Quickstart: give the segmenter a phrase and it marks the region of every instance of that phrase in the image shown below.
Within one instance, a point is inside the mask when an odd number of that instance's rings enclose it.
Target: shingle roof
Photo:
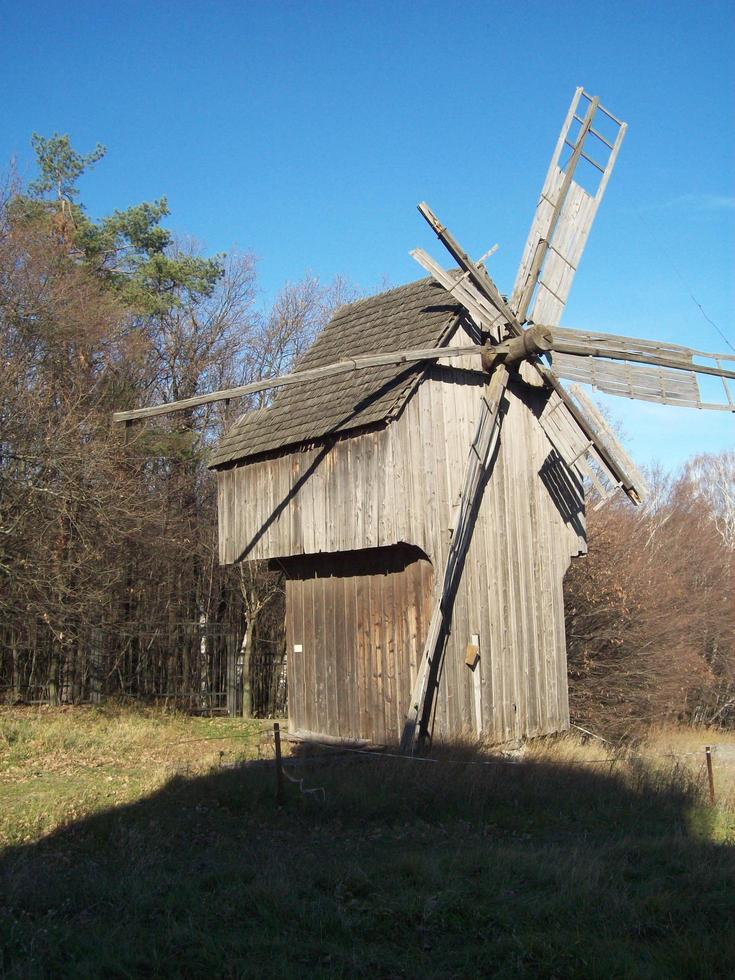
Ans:
[[[421,364],[414,366],[390,366],[365,369],[281,389],[269,408],[245,414],[228,431],[214,451],[208,466],[215,468],[261,453],[319,439],[331,433],[342,432],[388,420],[397,415],[425,368]],[[302,369],[319,367],[347,357],[394,350],[439,346],[447,338],[462,309],[440,285],[427,278],[340,308],[298,365]]]

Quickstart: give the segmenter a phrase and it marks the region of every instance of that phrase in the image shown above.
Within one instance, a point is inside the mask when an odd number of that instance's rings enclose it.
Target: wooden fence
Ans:
[[[0,703],[96,704],[111,699],[163,705],[193,713],[239,715],[242,711],[242,632],[222,624],[190,621],[170,624],[165,629],[139,623],[104,623],[81,630],[74,643],[65,643],[53,635],[44,623],[30,622],[23,629],[0,627]],[[256,638],[250,661],[250,680],[253,714],[260,717],[284,715],[287,697],[285,649],[282,643]]]

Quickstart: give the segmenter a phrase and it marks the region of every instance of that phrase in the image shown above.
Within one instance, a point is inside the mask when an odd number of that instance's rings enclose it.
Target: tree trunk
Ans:
[[[99,704],[101,701],[102,685],[102,635],[101,630],[97,627],[93,627],[90,636],[90,642],[91,644],[89,662],[89,691],[90,701],[94,704]]]
[[[52,642],[48,678],[48,694],[49,704],[53,706],[58,706],[59,702],[59,692],[58,685],[60,662],[61,661],[59,643],[54,636]]]
[[[242,646],[242,718],[252,718],[251,662],[253,642],[255,629],[255,623],[250,619],[247,624]]]
[[[18,638],[16,633],[12,630],[11,635],[12,671],[12,703],[18,704],[22,699],[22,683],[20,663],[18,648]]]

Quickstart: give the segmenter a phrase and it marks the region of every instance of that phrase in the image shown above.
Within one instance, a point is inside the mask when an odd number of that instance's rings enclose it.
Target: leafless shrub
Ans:
[[[728,530],[735,468],[735,454],[724,453],[716,457],[695,457],[675,479],[656,472],[649,475],[653,492],[647,505],[639,510],[614,500],[589,516],[589,557],[573,564],[565,582],[571,706],[578,720],[620,733],[668,718],[694,720],[704,723],[734,724],[733,702],[735,674],[735,549]]]

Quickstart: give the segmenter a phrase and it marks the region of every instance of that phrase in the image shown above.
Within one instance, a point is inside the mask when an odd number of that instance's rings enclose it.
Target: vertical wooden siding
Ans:
[[[480,712],[483,731],[499,740],[560,730],[568,726],[568,710],[562,581],[571,557],[585,551],[583,500],[578,478],[562,463],[537,420],[547,396],[543,390],[516,379],[509,388],[498,456],[480,508],[455,604],[436,709],[435,735],[450,737],[478,728],[474,675],[465,664],[465,647],[474,633],[480,636]],[[469,370],[436,366],[418,388],[398,420],[383,428],[319,447],[237,467],[218,473],[221,561],[354,551],[408,543],[421,549],[433,563],[437,588],[449,541],[451,516],[457,500],[485,376]],[[322,589],[338,586],[310,585],[302,600],[313,610],[315,629],[330,631]],[[355,630],[361,636],[378,629],[372,619],[376,604],[357,608]],[[323,686],[329,665],[319,660],[304,670],[308,685]],[[360,707],[365,731],[372,708],[366,703]],[[334,725],[331,716],[319,724]],[[552,477],[561,467],[563,479]]]
[[[399,547],[331,556],[312,556],[284,563],[286,574],[286,628],[289,657],[289,716],[292,729],[350,739],[364,739],[381,743],[398,741],[429,619],[433,576],[430,562],[411,549]]]

